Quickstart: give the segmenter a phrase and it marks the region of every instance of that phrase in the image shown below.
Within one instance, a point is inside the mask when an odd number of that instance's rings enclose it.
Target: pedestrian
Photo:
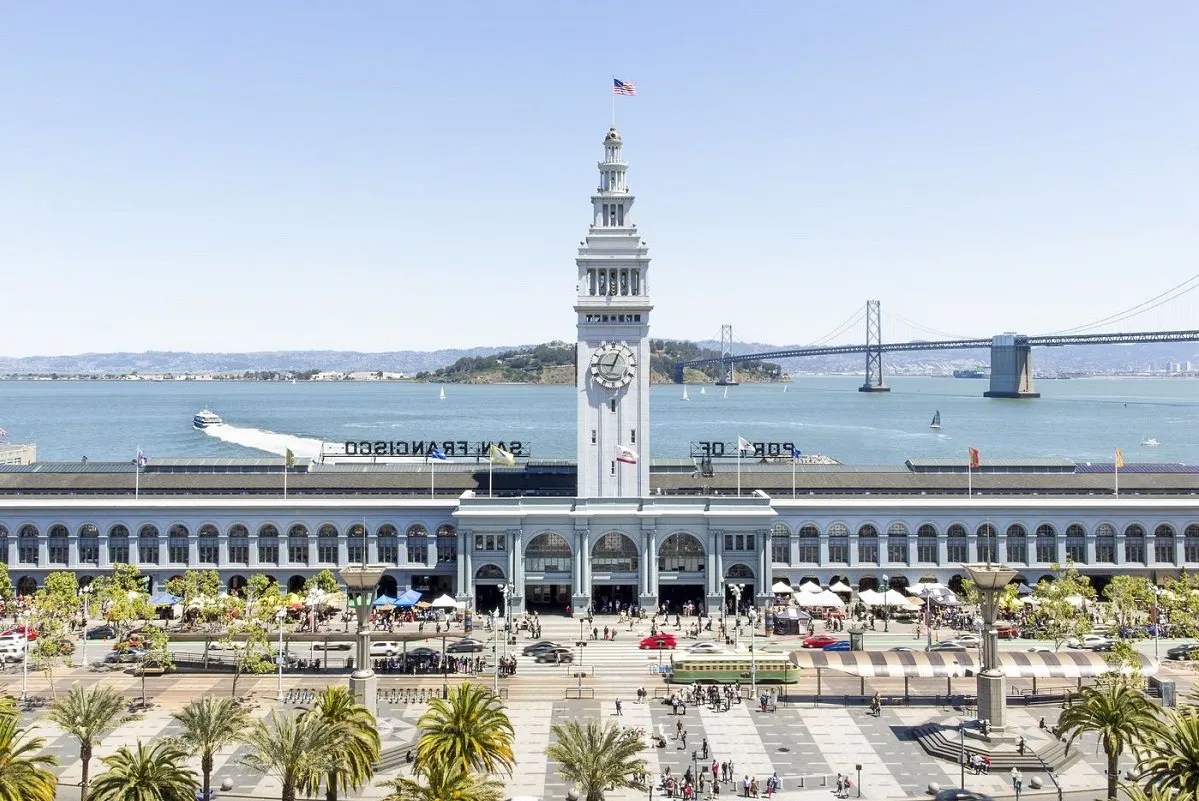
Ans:
[[[705,735],[702,741],[701,748],[702,758],[706,761],[709,755],[709,745]]]
[[[676,721],[676,734],[674,739],[678,740],[681,738],[683,731],[683,725],[681,721]]]
[[[617,716],[622,716],[622,704],[620,699],[616,697],[615,702],[615,708]]]
[[[743,796],[747,798],[750,797],[750,783],[748,775],[744,775],[742,783]]]
[[[835,797],[839,799],[844,797],[844,780],[842,774],[837,773],[835,783]]]
[[[681,733],[681,749],[686,751],[686,744],[687,732],[684,728]]]

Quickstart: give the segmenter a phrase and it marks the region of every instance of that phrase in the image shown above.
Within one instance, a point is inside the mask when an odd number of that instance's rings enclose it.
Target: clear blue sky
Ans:
[[[610,114],[610,76],[636,82],[640,95],[617,100],[639,225],[650,247],[654,336],[711,339],[729,321],[740,339],[784,344],[808,342],[838,325],[870,296],[882,299],[886,313],[955,334],[1053,330],[1115,312],[1199,272],[1199,5],[1192,3],[711,3],[690,1],[643,3],[8,3],[0,28],[0,353],[11,356],[119,350],[418,349],[573,339],[574,252],[591,217],[588,199]]]

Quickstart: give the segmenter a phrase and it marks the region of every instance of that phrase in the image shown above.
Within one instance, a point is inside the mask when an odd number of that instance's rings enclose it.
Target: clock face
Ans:
[[[635,373],[636,365],[634,352],[625,344],[610,343],[602,345],[592,356],[590,364],[591,373],[597,384],[609,389],[617,389],[630,383]]]

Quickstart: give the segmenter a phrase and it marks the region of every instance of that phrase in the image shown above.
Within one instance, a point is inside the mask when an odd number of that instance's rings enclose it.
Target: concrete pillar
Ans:
[[[1126,542],[1126,538],[1123,532],[1119,531],[1115,538],[1115,546],[1114,563],[1117,565],[1124,565],[1126,562],[1126,554],[1125,550]]]
[[[80,564],[79,551],[79,541],[78,533],[74,531],[69,531],[67,539],[68,548],[67,555],[67,563],[66,567],[70,570],[77,570]]]
[[[818,537],[818,565],[822,567],[829,565],[829,539],[826,533],[821,532]]]
[[[849,568],[857,568],[860,562],[858,553],[859,539],[858,534],[852,530],[848,537],[849,548],[848,561]]]
[[[991,370],[990,389],[984,393],[984,397],[995,398],[1013,398],[1028,399],[1041,397],[1034,389],[1031,354],[1027,335],[1009,334],[994,335],[991,347]]]
[[[590,578],[588,568],[588,551],[589,529],[580,527],[574,529],[574,543],[572,549],[572,575],[573,579],[572,594],[572,607],[576,615],[584,615],[590,603]]]
[[[658,600],[656,529],[652,528],[643,528],[642,532],[644,543],[644,556],[646,567],[646,581],[640,601],[642,608],[652,611],[656,611]]]
[[[978,542],[978,538],[975,532],[968,532],[966,537],[967,551],[967,562],[972,564],[979,562]]]
[[[251,531],[248,537],[248,544],[249,550],[247,567],[251,572],[260,566],[259,549],[259,538],[256,531]]]
[[[937,566],[946,566],[948,561],[947,550],[947,538],[944,533],[938,533],[936,540]]]
[[[1088,534],[1084,541],[1084,552],[1087,565],[1094,565],[1096,561],[1096,546],[1095,539],[1093,534]]]

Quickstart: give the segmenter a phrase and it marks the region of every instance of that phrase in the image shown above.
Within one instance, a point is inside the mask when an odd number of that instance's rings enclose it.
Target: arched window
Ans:
[[[1171,564],[1175,563],[1175,530],[1171,525],[1163,523],[1158,525],[1154,531],[1154,557],[1156,562]]]
[[[248,565],[249,559],[249,529],[244,525],[239,523],[229,527],[227,531],[227,546],[228,560],[230,564]],[[239,586],[234,586],[234,580],[230,579],[229,585],[230,590],[240,590]]]
[[[178,565],[188,565],[190,557],[189,529],[185,525],[178,523],[171,525],[168,529],[167,542],[168,562]]]
[[[325,565],[335,565],[339,563],[339,533],[337,527],[329,523],[325,523],[318,527],[317,554],[317,563]]]
[[[39,530],[33,524],[25,524],[18,529],[18,559],[20,563],[35,566],[39,564]]]
[[[280,565],[280,554],[279,531],[277,527],[269,523],[260,526],[258,536],[258,543],[259,561],[266,565]]]
[[[1084,526],[1078,523],[1072,523],[1065,528],[1066,559],[1082,565],[1087,562],[1086,549],[1086,531]]]
[[[302,524],[294,524],[288,529],[287,550],[288,563],[295,565],[309,565],[310,553],[307,527]]]
[[[977,560],[983,562],[998,562],[997,531],[995,526],[989,523],[984,523],[976,528],[976,538]]]
[[[84,523],[78,530],[78,556],[80,564],[93,565],[98,565],[100,549],[99,542],[99,529],[94,523]]]
[[[592,549],[591,563],[593,570],[598,570],[602,572],[636,572],[639,568],[639,555],[636,545],[630,538],[619,532],[610,532],[599,537]]]
[[[55,524],[49,527],[47,534],[47,541],[48,561],[50,565],[67,565],[69,557],[69,532],[65,525]]]
[[[377,542],[377,558],[379,562],[386,564],[398,564],[399,556],[399,535],[398,530],[393,524],[383,524],[376,529]],[[360,528],[356,524],[351,531],[358,529],[359,533],[357,538],[351,536],[350,543],[350,561],[355,562],[354,554],[358,553],[360,562],[362,549]]]
[[[291,525],[288,529],[288,536],[289,540],[296,539],[307,538],[309,532],[307,526],[301,523]]]
[[[787,525],[781,522],[775,522],[771,528],[771,558],[773,563],[783,565],[790,565],[790,531]]]
[[[939,532],[936,526],[930,523],[923,523],[917,527],[916,533],[917,539],[917,562],[927,564],[937,564],[939,560],[938,547]]]
[[[407,544],[407,560],[409,563],[428,564],[428,543],[429,533],[427,528],[423,525],[418,523],[409,526],[406,532]]]
[[[946,535],[947,539],[946,546],[947,561],[952,564],[960,564],[968,561],[967,531],[964,525],[954,523],[947,528]]]
[[[860,526],[858,532],[858,559],[860,563],[871,564],[877,564],[879,560],[878,531],[874,525],[868,523]]]
[[[830,564],[849,564],[849,544],[848,540],[849,530],[847,524],[836,522],[829,525],[827,529],[828,541],[828,559]]]
[[[1114,526],[1109,523],[1100,523],[1095,528],[1095,545],[1096,561],[1102,563],[1115,563],[1115,539],[1116,531]]]
[[[813,524],[804,524],[798,528],[798,544],[797,563],[802,564],[816,564],[819,560],[819,529]]]
[[[554,532],[544,532],[533,538],[525,549],[525,562],[526,570],[530,572],[561,573],[569,573],[571,569],[572,552],[569,544],[565,538]]]
[[[450,524],[442,524],[436,528],[436,542],[438,563],[456,562],[458,554],[458,543],[457,532],[454,526]]]
[[[1007,527],[1005,536],[1006,542],[1006,558],[1009,563],[1027,564],[1028,560],[1027,539],[1027,530],[1021,524],[1012,524]]]
[[[200,564],[215,566],[219,564],[219,536],[218,529],[213,524],[203,524],[197,531],[197,551]]]
[[[1048,523],[1042,523],[1036,528],[1035,537],[1036,558],[1039,563],[1054,563],[1058,561],[1057,534],[1055,527]]]
[[[896,522],[888,525],[887,536],[887,550],[888,562],[894,564],[908,564],[910,554],[909,543],[909,531],[906,525],[902,523]]]
[[[726,579],[735,582],[753,581],[755,577],[752,569],[746,565],[741,563],[737,563],[730,566],[726,572]]]
[[[325,523],[318,527],[318,537],[336,538],[339,536],[339,532],[336,526],[330,523]]]
[[[699,572],[704,570],[705,566],[706,551],[700,540],[688,533],[678,532],[668,536],[659,549],[658,553],[659,571],[688,572]]]
[[[1146,550],[1145,545],[1146,533],[1144,527],[1134,523],[1126,527],[1125,532],[1124,557],[1126,562],[1131,563],[1144,564],[1146,560]]]
[[[160,558],[159,532],[156,526],[149,523],[140,527],[138,531],[138,561],[142,564],[155,565],[159,563]]]
[[[503,570],[494,564],[485,564],[476,569],[475,577],[477,580],[498,581],[502,581],[505,577]]]
[[[1184,530],[1184,560],[1189,563],[1199,561],[1199,523],[1190,523]]]

